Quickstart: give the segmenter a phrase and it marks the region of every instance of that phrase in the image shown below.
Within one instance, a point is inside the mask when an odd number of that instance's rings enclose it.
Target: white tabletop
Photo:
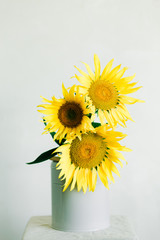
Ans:
[[[33,216],[29,221],[26,227],[22,240],[75,240],[79,239],[88,240],[138,240],[138,239],[132,228],[130,223],[127,217],[125,216],[111,216],[110,223],[110,227],[106,229],[100,231],[90,232],[75,232],[65,232],[54,230],[51,226],[51,217],[49,216]]]

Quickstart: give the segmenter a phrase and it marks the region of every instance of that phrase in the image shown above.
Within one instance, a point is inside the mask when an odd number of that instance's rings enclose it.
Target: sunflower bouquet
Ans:
[[[94,61],[95,71],[93,72],[88,64],[84,63],[88,73],[87,73],[76,67],[81,75],[79,77],[76,73],[74,77],[79,81],[81,85],[74,85],[67,89],[62,83],[62,88],[63,98],[58,99],[53,96],[51,100],[42,97],[44,104],[39,105],[40,109],[39,112],[43,114],[42,120],[45,124],[44,133],[50,133],[53,139],[59,146],[41,154],[37,159],[29,164],[39,163],[52,158],[58,154],[59,160],[57,164],[57,169],[60,170],[59,179],[65,180],[63,192],[70,186],[70,192],[76,187],[78,192],[82,189],[85,194],[89,187],[89,191],[94,191],[96,186],[97,176],[98,174],[105,187],[109,189],[109,182],[114,182],[114,178],[112,173],[119,174],[116,164],[123,166],[121,160],[126,161],[120,151],[132,151],[118,142],[127,136],[127,135],[115,130],[118,124],[126,128],[126,121],[129,120],[133,121],[125,105],[144,101],[128,96],[142,87],[134,87],[138,82],[131,82],[136,75],[123,77],[127,67],[120,70],[121,64],[112,69],[113,59],[109,62],[101,73],[100,61],[97,55],[94,55]],[[95,115],[99,118],[99,122],[95,122]]]

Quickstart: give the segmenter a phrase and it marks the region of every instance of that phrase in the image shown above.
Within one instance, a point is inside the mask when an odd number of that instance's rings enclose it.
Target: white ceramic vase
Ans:
[[[108,191],[100,180],[101,179],[97,178],[96,188],[94,192],[90,192],[88,191],[84,194],[82,190],[79,192],[75,189],[72,191],[69,190],[69,188],[64,192],[62,191],[64,182],[58,179],[59,172],[56,168],[58,158],[54,157],[51,166],[51,181],[52,203],[52,228],[63,231],[72,232],[94,231],[104,229],[109,227],[109,200]]]

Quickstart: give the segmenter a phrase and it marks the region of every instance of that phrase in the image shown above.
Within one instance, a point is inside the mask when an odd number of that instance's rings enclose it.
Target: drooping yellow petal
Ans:
[[[116,175],[120,176],[118,169],[116,167],[111,160],[107,159],[105,163],[108,169],[110,169],[110,171],[113,171]]]
[[[60,127],[60,128],[54,136],[54,140],[59,139],[59,140],[61,143],[60,138],[63,138],[64,135],[63,132],[65,129],[64,127]]]
[[[122,167],[123,167],[123,166],[122,162],[118,159],[116,158],[112,158],[112,161],[118,164]]]
[[[118,116],[118,111],[115,109],[111,109],[111,114],[114,119],[115,119],[115,123],[116,122],[123,127],[126,126],[120,122],[122,122],[120,116],[119,114]]]
[[[118,158],[122,159],[122,160],[126,161],[126,160],[122,154],[122,153],[115,150],[112,151],[114,151],[114,155]]]
[[[111,109],[110,112],[111,118],[112,116],[113,126],[116,127],[117,125],[118,122],[119,124],[119,120],[114,113],[114,109]],[[118,121],[117,122],[117,120],[118,120]]]
[[[92,171],[92,191],[94,191],[96,186],[97,178],[97,172],[95,168],[93,168]]]
[[[87,177],[87,173],[88,169],[86,168],[84,168],[83,171],[82,185],[83,192],[86,193],[88,184]]]
[[[65,175],[66,179],[64,187],[63,192],[67,189],[73,178],[75,170],[75,168],[74,164],[71,164],[71,165],[68,171]]]
[[[120,174],[117,168],[113,163],[112,161],[111,163],[111,169],[114,173],[120,177]]]
[[[108,177],[108,179],[114,183],[115,181],[113,176],[112,173],[110,166],[107,165],[105,160],[104,162],[103,160],[102,165],[102,167],[104,171],[105,172],[107,177]]]
[[[79,192],[81,190],[82,186],[82,181],[83,173],[82,168],[80,168],[77,174],[77,191]]]
[[[128,111],[126,107],[124,106],[126,105],[121,104],[119,105],[118,105],[117,109],[119,110],[121,114],[122,114],[128,119],[134,122],[134,121]]]
[[[103,170],[102,166],[98,166],[98,174],[101,180],[106,188],[109,189],[109,187],[107,177],[104,171]]]
[[[88,181],[89,191],[92,191],[92,172],[89,168],[88,170]]]
[[[71,184],[70,192],[71,191],[75,188],[75,186],[77,178],[77,174],[79,170],[79,168],[77,167],[74,173],[73,180]]]
[[[66,145],[62,145],[57,148],[52,154],[55,153],[62,152],[67,155],[68,155],[69,148],[70,148],[69,144],[64,144]]]
[[[121,114],[121,112],[117,110],[116,113],[116,114],[121,122],[124,124],[120,126],[127,127],[126,125],[126,121],[125,116]]]
[[[104,114],[109,125],[113,128],[115,127],[115,121],[113,120],[111,115],[110,112],[104,111]]]

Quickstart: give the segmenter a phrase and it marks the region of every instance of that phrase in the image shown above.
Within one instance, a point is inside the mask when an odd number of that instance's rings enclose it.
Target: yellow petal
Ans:
[[[102,166],[98,166],[98,174],[101,180],[106,188],[109,189],[109,187],[107,177],[104,171],[103,170]]]
[[[110,165],[107,164],[108,158],[107,160],[102,162],[102,167],[104,171],[105,173],[106,171],[106,175],[109,179],[111,181],[114,183],[115,181],[112,174],[111,170]]]
[[[95,54],[94,53],[94,58],[95,72],[95,80],[99,79],[100,75],[101,66],[100,65],[100,61],[97,55]]]
[[[126,125],[126,121],[125,117],[121,114],[122,113],[118,111],[118,110],[117,108],[116,113],[117,115],[120,120],[124,125],[123,127],[128,127]]]
[[[129,89],[125,88],[127,89],[121,90],[121,94],[128,94],[133,93],[140,89],[141,88],[143,87],[141,85],[140,87]]]
[[[54,105],[46,104],[42,104],[37,106],[37,107],[41,107],[47,109],[54,109],[52,110],[57,109],[59,108],[61,104],[57,104],[55,101]]]
[[[125,161],[126,161],[123,155],[121,155],[123,154],[119,152],[115,150],[114,149],[114,153],[116,157],[121,159]]]
[[[116,75],[116,79],[120,79],[128,68],[129,67],[124,67],[123,69],[119,71]]]
[[[82,70],[75,66],[74,66],[84,77],[90,81],[91,80],[90,76],[86,73],[82,71]]]
[[[111,160],[116,163],[120,165],[122,168],[123,166],[123,165],[121,161],[119,159],[111,157],[113,158]]]
[[[63,82],[62,84],[62,91],[63,95],[66,100],[68,99],[68,95],[69,95],[66,88],[65,89]]]
[[[111,162],[111,169],[116,175],[120,176],[120,174],[116,166]]]
[[[57,110],[52,109],[48,109],[46,110],[37,110],[38,112],[49,115],[50,114],[56,114],[57,112]]]
[[[84,168],[83,171],[82,185],[83,192],[86,193],[87,189],[88,182],[87,179],[87,170],[89,170]]]
[[[133,104],[137,102],[146,102],[142,100],[141,100],[131,97],[123,95],[121,95],[121,100],[122,100],[124,104]]]
[[[126,126],[122,124],[121,121],[120,115],[117,114],[117,109],[111,109],[111,114],[117,123],[123,127],[124,127]]]
[[[98,115],[101,123],[103,126],[105,123],[105,117],[103,112],[100,108],[98,111]]]
[[[43,99],[43,103],[44,102],[52,103],[54,101],[50,100],[49,100],[43,97],[44,96],[39,96]]]
[[[66,181],[64,187],[63,192],[67,189],[73,178],[75,170],[75,168],[74,164],[71,164],[68,170],[69,171],[65,173],[66,179]]]
[[[95,78],[95,76],[91,69],[89,65],[83,62],[82,62],[86,67],[87,70],[92,80],[96,79]]]
[[[75,85],[74,85],[70,88],[69,92],[70,98],[72,96],[74,100],[75,87]],[[77,95],[79,93],[77,90]]]
[[[110,130],[112,131],[108,131],[105,133],[106,137],[106,141],[108,141],[110,139],[114,141],[119,141],[123,139],[128,135],[126,134],[124,134],[121,132]]]
[[[117,73],[121,66],[121,64],[116,67],[108,74],[107,79],[107,80],[111,80]]]
[[[95,168],[93,168],[92,171],[92,191],[94,191],[96,186],[97,178],[97,172]]]
[[[134,82],[129,84],[126,86],[130,89],[134,87],[138,82]]]
[[[77,167],[74,173],[73,179],[70,190],[71,192],[75,187],[77,176],[77,174],[79,170],[79,168]]]
[[[88,170],[88,179],[89,191],[92,191],[92,172],[89,168]]]
[[[134,121],[128,111],[125,105],[124,104],[120,104],[116,107],[118,108],[118,112],[119,110],[121,114],[122,114],[128,119],[134,122]]]
[[[77,174],[77,191],[79,192],[81,190],[82,186],[82,179],[83,175],[82,168],[80,168]]]
[[[122,84],[131,82],[135,77],[136,75],[135,73],[133,76],[129,76],[121,79],[121,82]]]
[[[65,144],[60,146],[52,153],[54,153],[58,152],[56,153],[60,152],[64,152],[62,153],[66,156],[68,156],[70,145],[69,144]]]
[[[124,146],[121,146],[121,148],[117,149],[121,151],[131,152],[133,150]]]
[[[113,120],[111,115],[110,112],[104,111],[104,114],[109,125],[113,128],[115,127],[115,125],[114,120]]]
[[[106,80],[107,77],[112,67],[114,59],[112,59],[106,66],[103,71],[101,77],[102,80]]]
[[[117,126],[118,121],[117,117],[114,113],[114,110],[112,108],[110,111],[111,118],[112,117],[114,124],[114,126]]]
[[[78,76],[75,74],[76,79],[83,85],[88,88],[89,88],[91,81],[85,77],[81,76]]]

